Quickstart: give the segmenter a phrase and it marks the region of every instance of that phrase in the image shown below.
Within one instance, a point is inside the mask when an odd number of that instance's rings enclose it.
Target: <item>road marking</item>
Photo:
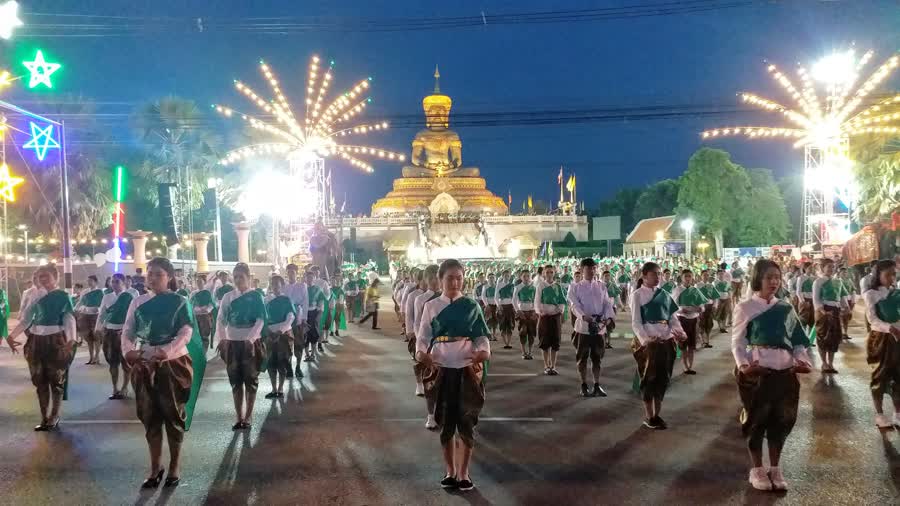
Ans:
[[[139,419],[79,419],[75,420],[69,419],[65,419],[61,421],[61,425],[102,425],[106,424],[119,425],[138,425],[142,423]],[[481,417],[478,422],[553,422],[555,418],[535,417]],[[397,418],[379,419],[383,422],[421,422],[424,418],[419,417],[415,418]],[[193,424],[205,424],[212,423],[219,424],[224,423],[220,420],[204,419],[194,419]],[[367,422],[367,420],[356,418],[352,418],[353,421]],[[286,420],[284,421],[292,424],[301,420]],[[308,422],[320,422],[323,420],[309,419]]]
[[[479,417],[478,421],[481,422],[553,422],[554,418],[532,417]],[[384,419],[383,421],[388,422],[422,422],[422,416],[417,418]]]
[[[488,372],[488,377],[530,377],[537,376],[540,374],[534,373],[496,373]]]

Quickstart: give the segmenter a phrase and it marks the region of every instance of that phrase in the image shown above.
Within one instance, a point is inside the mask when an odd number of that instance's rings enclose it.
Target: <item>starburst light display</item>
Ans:
[[[319,56],[313,56],[310,62],[305,90],[305,108],[302,114],[296,114],[283,92],[279,81],[268,64],[260,60],[260,71],[272,90],[273,98],[267,100],[242,81],[235,81],[235,88],[262,111],[262,115],[250,115],[222,105],[213,104],[215,110],[227,117],[237,116],[253,128],[270,134],[273,140],[244,146],[227,153],[220,163],[227,165],[246,159],[261,156],[282,155],[289,158],[298,157],[304,159],[338,157],[366,172],[373,172],[373,166],[363,158],[375,158],[404,162],[405,156],[379,147],[357,144],[350,140],[356,136],[388,129],[388,122],[365,124],[355,124],[357,115],[364,111],[371,101],[368,95],[371,78],[366,78],[328,102],[328,91],[333,81],[334,61],[323,69]]]

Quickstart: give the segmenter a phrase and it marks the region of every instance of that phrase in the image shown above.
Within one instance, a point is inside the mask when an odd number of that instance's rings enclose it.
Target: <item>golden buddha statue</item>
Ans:
[[[505,202],[488,190],[478,168],[462,166],[462,143],[458,134],[449,129],[449,117],[452,101],[449,96],[441,94],[439,84],[440,75],[436,66],[434,94],[424,97],[422,103],[426,118],[426,128],[416,134],[412,142],[411,165],[402,168],[402,177],[394,180],[393,190],[372,206],[372,216],[381,216],[401,213],[429,213],[433,215],[477,214],[504,215],[509,213]]]
[[[450,97],[441,93],[439,83],[440,75],[439,70],[436,66],[434,75],[435,81],[434,93],[424,98],[422,102],[426,121],[426,129],[418,132],[412,142],[411,166],[403,167],[403,177],[442,177],[447,176],[478,177],[479,171],[476,167],[462,168],[462,143],[458,134],[449,128],[449,118],[452,101]]]

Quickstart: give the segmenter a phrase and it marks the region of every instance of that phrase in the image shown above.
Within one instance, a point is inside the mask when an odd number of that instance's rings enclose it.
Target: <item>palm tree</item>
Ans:
[[[858,205],[856,209],[857,219],[864,223],[878,220],[889,217],[891,213],[900,208],[900,138],[890,134],[872,135],[862,143],[855,146],[852,158],[857,161],[854,168],[859,189]]]

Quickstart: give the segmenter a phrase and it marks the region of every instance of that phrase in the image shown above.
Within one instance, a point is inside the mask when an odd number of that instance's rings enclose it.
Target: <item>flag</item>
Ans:
[[[531,195],[529,195],[527,201],[528,208],[530,211],[533,207],[533,200]]]
[[[561,185],[562,185],[563,177],[563,168],[561,165],[560,168],[558,176],[558,184]]]
[[[511,205],[512,203],[511,190],[508,190],[508,205],[512,206]]]
[[[566,188],[570,193],[574,191],[575,185],[575,179],[574,175],[570,175],[570,177],[567,182],[566,187]]]

